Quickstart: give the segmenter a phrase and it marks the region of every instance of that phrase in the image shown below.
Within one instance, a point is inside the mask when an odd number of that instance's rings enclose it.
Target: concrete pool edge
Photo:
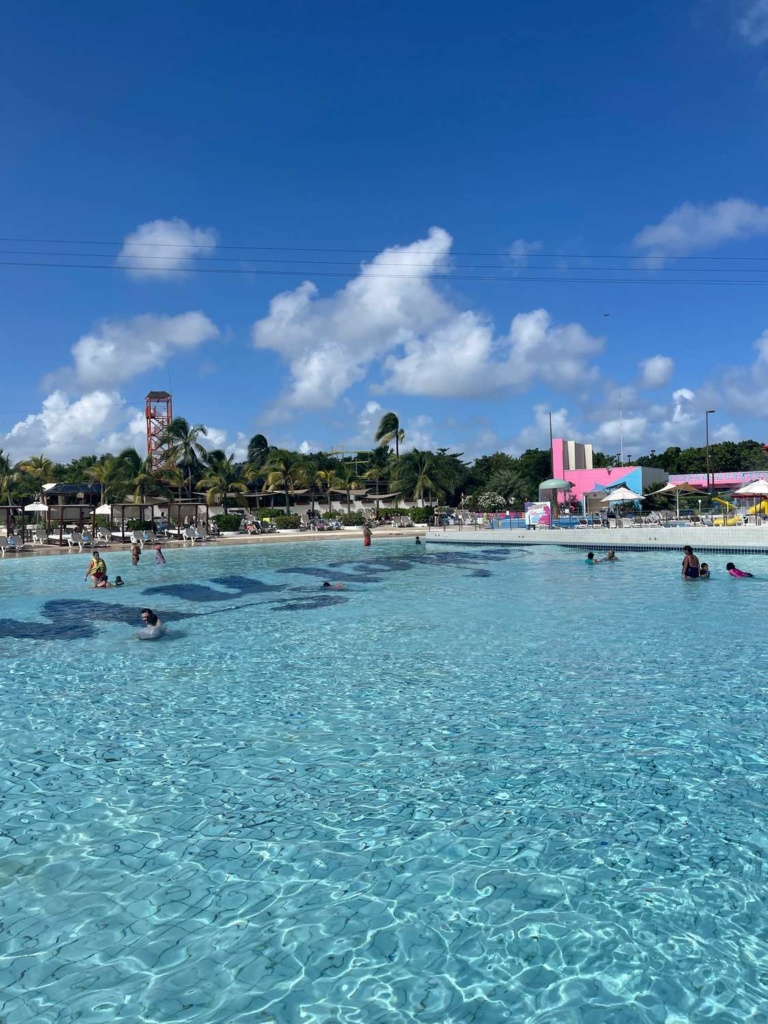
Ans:
[[[722,554],[755,554],[768,555],[768,526],[740,526],[736,527],[690,527],[670,528],[636,527],[620,529],[592,528],[565,530],[487,530],[429,529],[426,538],[428,543],[474,546],[537,547],[563,547],[578,550],[681,551],[684,545],[690,545],[695,551]]]

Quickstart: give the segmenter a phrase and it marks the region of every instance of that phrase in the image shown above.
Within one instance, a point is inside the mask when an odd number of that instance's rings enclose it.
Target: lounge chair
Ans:
[[[7,538],[6,537],[8,551],[20,552],[24,549],[25,545],[19,536],[12,536]]]
[[[77,546],[79,551],[82,552],[84,546],[90,546],[90,536],[81,534],[79,531],[73,531],[67,538],[67,542],[70,549]]]
[[[47,532],[44,527],[36,527],[33,533],[32,538],[33,544],[40,545],[47,544],[49,540]]]

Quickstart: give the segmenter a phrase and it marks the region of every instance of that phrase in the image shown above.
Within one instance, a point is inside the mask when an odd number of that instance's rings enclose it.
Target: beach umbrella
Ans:
[[[112,506],[106,503],[99,506],[95,509],[95,515],[112,515]]]
[[[48,507],[45,503],[39,502],[33,502],[29,504],[24,506],[24,512],[48,512]]]
[[[668,494],[675,493],[676,499],[676,519],[680,516],[680,493],[698,494],[706,497],[707,492],[687,483],[683,482],[681,483],[669,483],[661,488],[649,493],[652,494]]]
[[[768,480],[759,479],[751,482],[734,491],[732,495],[742,497],[768,497]]]
[[[750,497],[764,499],[768,496],[768,481],[762,479],[758,479],[747,484],[733,492],[733,497],[742,497],[746,498]]]
[[[622,502],[633,501],[643,501],[643,495],[636,493],[626,486],[623,485],[608,493],[601,501],[603,503]]]

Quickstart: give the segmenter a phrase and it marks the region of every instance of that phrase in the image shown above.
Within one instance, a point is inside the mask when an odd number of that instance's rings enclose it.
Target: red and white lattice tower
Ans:
[[[163,442],[166,431],[173,418],[172,407],[172,396],[166,391],[151,391],[146,398],[147,455],[153,469],[157,470],[163,468],[168,460],[168,444]]]

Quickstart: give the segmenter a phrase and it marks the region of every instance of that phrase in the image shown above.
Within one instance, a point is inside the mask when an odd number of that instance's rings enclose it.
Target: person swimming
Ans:
[[[700,566],[698,557],[694,554],[690,545],[684,546],[684,558],[682,564],[682,576],[686,579],[696,579],[700,578]]]
[[[737,568],[733,562],[729,562],[725,565],[729,575],[735,578],[753,578],[753,574],[749,572],[746,572]]]
[[[605,557],[604,561],[617,561],[619,560],[615,554],[615,550],[609,550]]]
[[[710,578],[710,571],[708,563],[702,562],[700,566],[700,578],[706,579]]]
[[[322,584],[322,589],[328,589],[339,590],[344,589],[345,585],[343,583],[339,583],[333,584],[328,581],[324,581]]]
[[[600,563],[600,559],[596,558],[593,552],[589,551],[584,562],[591,565]]]
[[[119,587],[124,586],[124,582],[121,577],[122,576],[116,576],[115,578],[114,585],[115,587]]]

